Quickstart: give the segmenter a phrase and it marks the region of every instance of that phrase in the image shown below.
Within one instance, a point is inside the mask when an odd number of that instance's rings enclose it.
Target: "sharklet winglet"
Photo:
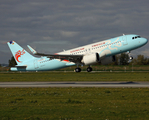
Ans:
[[[27,45],[27,46],[29,49],[33,54],[37,54],[37,53],[31,46]]]

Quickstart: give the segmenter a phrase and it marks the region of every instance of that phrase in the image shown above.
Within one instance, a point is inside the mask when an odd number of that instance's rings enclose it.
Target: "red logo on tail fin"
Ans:
[[[21,52],[20,50],[16,52],[15,57],[18,62],[22,62],[18,60],[18,58],[25,54],[24,48]]]

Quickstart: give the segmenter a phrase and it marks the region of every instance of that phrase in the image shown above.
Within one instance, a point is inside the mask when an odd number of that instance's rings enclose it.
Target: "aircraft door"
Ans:
[[[38,64],[38,60],[34,60],[34,65],[35,69],[38,69],[39,68]]]
[[[128,44],[127,39],[128,38],[124,35],[122,39],[123,39],[123,44],[124,46]]]

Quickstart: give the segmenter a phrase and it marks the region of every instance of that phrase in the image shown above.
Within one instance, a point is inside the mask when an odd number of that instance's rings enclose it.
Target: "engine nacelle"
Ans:
[[[110,57],[105,57],[105,58],[101,60],[101,64],[106,65],[116,61],[116,57],[114,56],[108,56]]]
[[[99,54],[97,53],[93,53],[95,54],[91,54],[83,56],[83,58],[81,62],[85,64],[85,65],[89,65],[94,64],[99,62]]]

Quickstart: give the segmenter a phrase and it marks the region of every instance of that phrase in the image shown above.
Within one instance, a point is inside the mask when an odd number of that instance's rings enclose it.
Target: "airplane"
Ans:
[[[74,71],[78,73],[79,72],[81,72],[81,68],[78,66],[84,65],[88,65],[87,72],[91,72],[92,70],[91,64],[92,65],[93,64],[100,63],[104,65],[106,65],[115,61],[115,55],[120,53],[127,52],[129,56],[129,59],[132,60],[133,58],[130,54],[131,51],[143,46],[147,44],[148,40],[138,35],[133,34],[125,35],[123,33],[123,36],[121,36],[102,41],[83,46],[68,50],[65,50],[61,52],[53,54],[39,53],[32,48],[31,46],[27,45],[33,55],[32,55],[20,46],[14,41],[7,42],[8,45],[17,63],[16,67],[11,67],[10,70],[13,71],[49,71],[63,68],[76,65],[77,66]],[[36,57],[35,55],[39,56],[41,57]]]

